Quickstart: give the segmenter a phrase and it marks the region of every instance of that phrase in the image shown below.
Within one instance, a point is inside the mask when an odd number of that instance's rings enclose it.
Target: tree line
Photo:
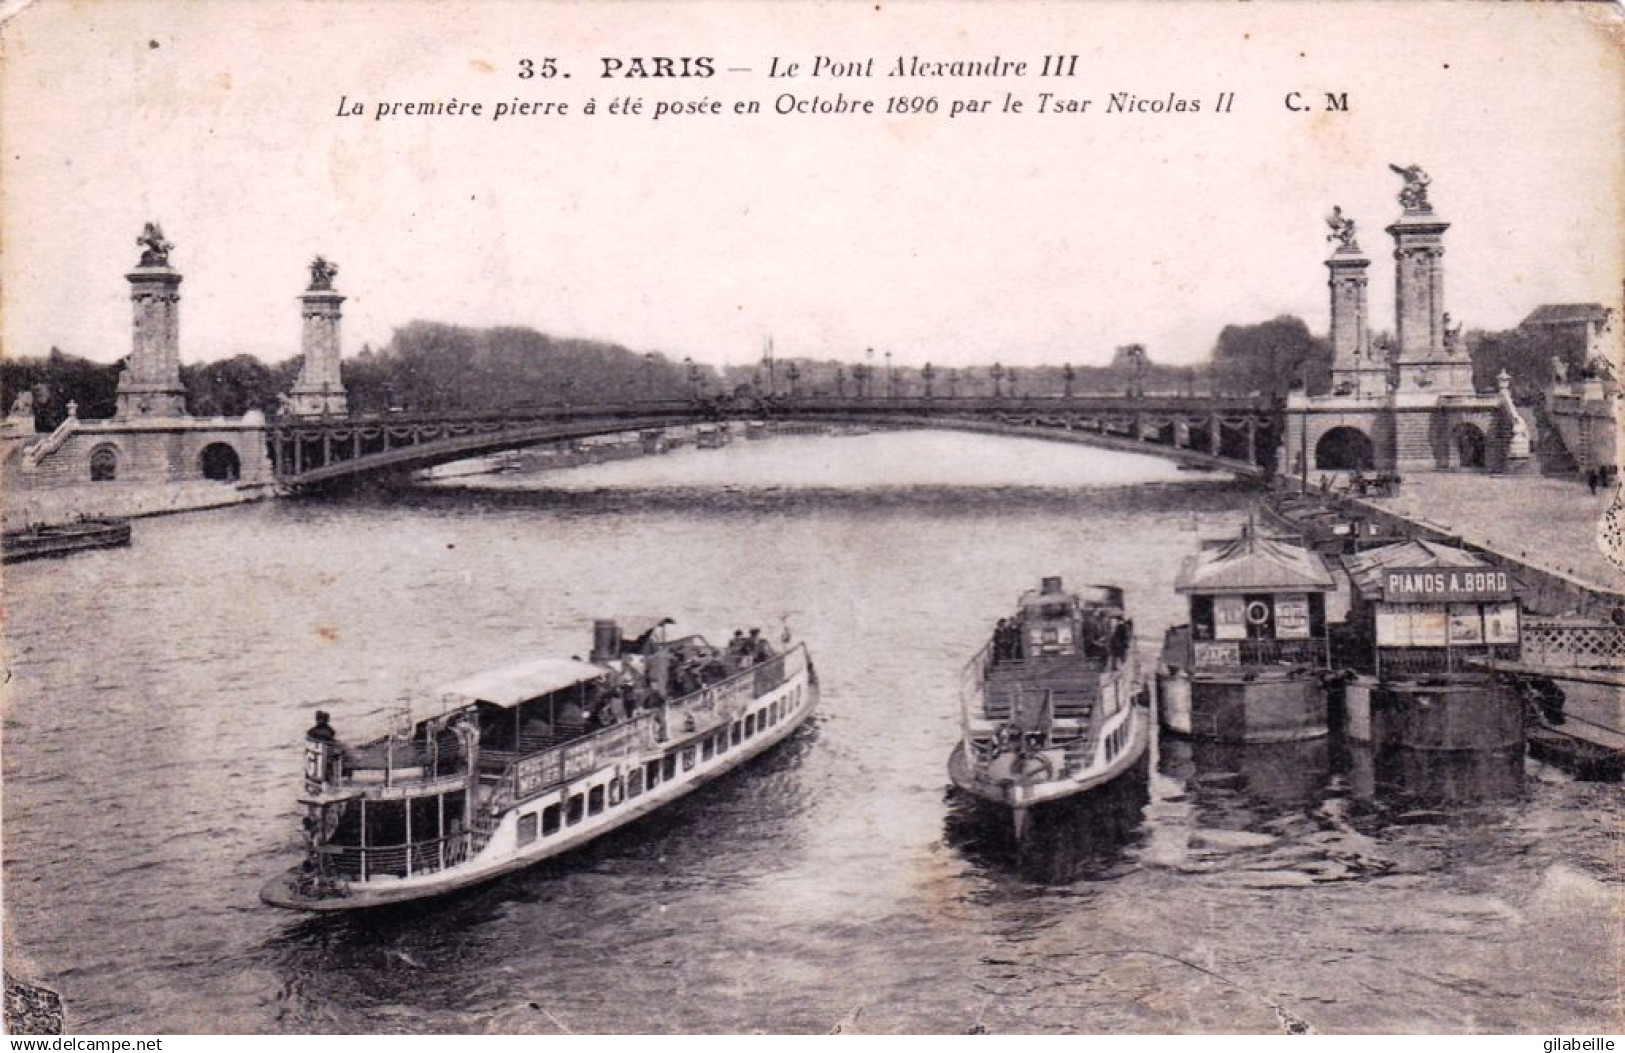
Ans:
[[[720,368],[595,340],[553,337],[524,327],[470,328],[417,320],[396,330],[384,348],[366,347],[341,363],[350,404],[356,412],[493,410],[520,407],[728,396],[815,395],[1055,396],[1072,393],[1254,394],[1277,398],[1305,384],[1313,394],[1329,390],[1332,353],[1329,343],[1292,315],[1221,329],[1207,360],[1189,367],[1160,363],[1140,344],[1118,347],[1109,365],[1006,366],[997,362],[968,367],[894,366],[883,356],[851,361],[796,356]],[[33,393],[36,427],[48,431],[66,418],[70,401],[82,418],[108,417],[114,412],[120,364],[95,363],[53,347],[46,356],[0,359],[0,398],[8,408],[22,391]],[[249,354],[180,367],[189,411],[195,416],[239,416],[252,409],[274,416],[299,373],[299,356],[268,364]],[[1477,388],[1490,391],[1505,368],[1521,401],[1537,398],[1549,381],[1554,357],[1576,370],[1582,365],[1583,338],[1571,333],[1519,328],[1466,334]]]

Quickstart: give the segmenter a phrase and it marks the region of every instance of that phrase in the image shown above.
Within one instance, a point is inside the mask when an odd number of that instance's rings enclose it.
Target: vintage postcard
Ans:
[[[4,503],[4,946],[7,1031],[121,1036],[326,1033],[1537,1034],[1561,1043],[1623,1028],[1620,832],[1625,749],[1625,567],[1615,519],[1625,240],[1625,15],[1606,3],[618,3],[44,0],[8,5],[0,29],[0,474]]]

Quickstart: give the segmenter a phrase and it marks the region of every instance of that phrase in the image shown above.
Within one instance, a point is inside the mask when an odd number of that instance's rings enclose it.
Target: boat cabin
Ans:
[[[1123,591],[1113,586],[1088,586],[1071,590],[1064,589],[1061,577],[1044,577],[1038,590],[1029,590],[1021,596],[1016,617],[1004,622],[1003,637],[995,630],[994,662],[1050,658],[1079,658],[1099,664],[1124,658],[1132,641],[1132,624],[1124,615]]]
[[[1259,535],[1250,525],[1240,537],[1202,550],[1185,560],[1176,580],[1176,591],[1188,597],[1189,621],[1184,640],[1170,633],[1168,661],[1198,675],[1204,672],[1231,673],[1264,667],[1296,666],[1328,669],[1330,658],[1327,624],[1327,596],[1337,585],[1322,557],[1313,550]]]
[[[1520,605],[1515,597],[1510,573],[1469,552],[1430,541],[1410,540],[1342,558],[1352,588],[1350,616],[1337,648],[1340,665],[1380,679],[1422,678],[1473,671],[1484,659],[1518,661],[1520,654]]]

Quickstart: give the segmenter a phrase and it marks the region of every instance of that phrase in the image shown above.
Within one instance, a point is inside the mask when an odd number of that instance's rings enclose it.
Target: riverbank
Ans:
[[[197,482],[162,484],[105,482],[47,490],[8,490],[3,497],[3,525],[8,531],[39,525],[61,525],[87,518],[136,518],[215,508],[251,502],[274,496],[274,487],[268,484],[240,484],[228,482]]]

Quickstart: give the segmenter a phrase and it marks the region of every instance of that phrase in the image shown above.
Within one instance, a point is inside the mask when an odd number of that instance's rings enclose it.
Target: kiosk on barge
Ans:
[[[1342,558],[1352,587],[1349,621],[1333,642],[1338,665],[1359,674],[1343,688],[1347,735],[1352,741],[1422,750],[1521,750],[1524,742],[1524,702],[1521,695],[1488,667],[1491,662],[1518,662],[1521,651],[1520,610],[1510,573],[1471,553],[1433,542],[1412,540]]]
[[[1277,742],[1319,737],[1328,733],[1325,678],[1330,666],[1326,600],[1336,583],[1320,554],[1257,534],[1250,522],[1238,538],[1203,549],[1183,563],[1175,589],[1189,597],[1189,623],[1168,629],[1158,676],[1160,726],[1175,734],[1227,742]]]
[[[776,653],[765,641],[738,633],[727,649],[713,647],[697,635],[665,640],[665,619],[635,626],[625,639],[617,621],[596,622],[592,661],[544,658],[471,677],[443,688],[421,716],[404,715],[387,734],[350,749],[340,743],[322,714],[307,736],[303,804],[306,861],[265,885],[260,898],[274,906],[317,911],[347,910],[419,899],[458,889],[561,854],[669,803],[773,747],[805,721],[817,704],[817,680],[804,643]]]

